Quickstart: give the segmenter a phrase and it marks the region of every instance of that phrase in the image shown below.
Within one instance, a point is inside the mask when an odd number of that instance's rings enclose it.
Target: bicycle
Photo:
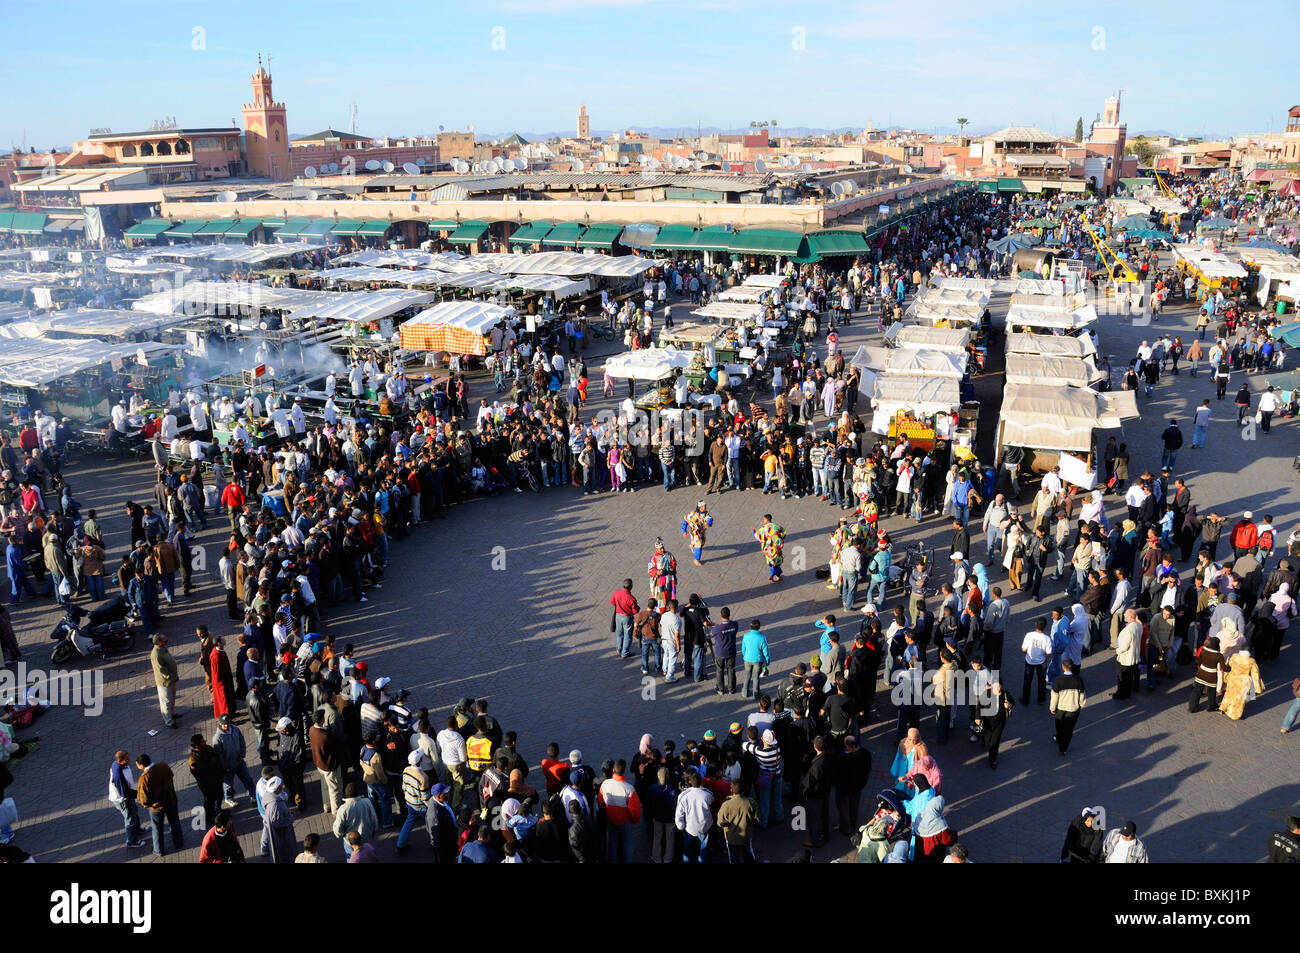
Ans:
[[[587,332],[593,339],[603,341],[611,341],[615,340],[615,331],[607,326],[595,325],[588,325]]]

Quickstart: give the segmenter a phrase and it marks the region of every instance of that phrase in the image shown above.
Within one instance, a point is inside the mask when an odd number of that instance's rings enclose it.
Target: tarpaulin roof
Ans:
[[[899,322],[890,326],[886,333],[885,340],[889,343],[901,348],[925,348],[959,352],[963,353],[971,337],[970,331],[966,329],[942,329]]]
[[[444,351],[460,354],[485,355],[487,348],[483,336],[499,323],[514,314],[514,309],[482,302],[466,301],[451,301],[440,303],[414,316],[402,324],[400,330],[402,347],[413,350]]]
[[[692,316],[723,321],[737,320],[748,321],[756,321],[762,318],[766,308],[759,304],[715,300],[706,306],[691,311]]]
[[[1066,386],[1087,387],[1096,382],[1101,376],[1091,361],[1076,357],[1056,357],[1011,353],[1006,356],[1005,377],[1007,383],[1035,384],[1049,386]]]
[[[1097,353],[1090,335],[1069,336],[1065,335],[1012,332],[1007,334],[1007,353],[1018,354],[1082,358]]]
[[[628,379],[657,381],[669,376],[675,367],[685,369],[693,359],[693,352],[666,348],[648,348],[616,355],[607,359],[604,366],[605,373],[611,377]]]
[[[1088,451],[1092,448],[1092,430],[1118,427],[1124,420],[1138,417],[1135,396],[1131,391],[1108,392],[1104,395],[1085,388],[1009,383],[1005,388],[1001,409],[1001,444],[1048,450]]]
[[[97,340],[73,341],[34,340],[8,341],[5,345],[6,360],[0,367],[0,383],[16,387],[41,387],[85,370],[107,364],[116,358],[133,361],[142,349],[147,357],[154,354],[174,352],[180,348],[155,342],[112,344]]]
[[[291,320],[311,318],[342,321],[370,321],[390,316],[407,308],[427,303],[434,299],[434,293],[409,290],[387,289],[383,290],[335,293],[328,298],[316,301],[294,309],[289,316]]]
[[[870,397],[874,409],[893,414],[902,408],[923,416],[949,412],[961,404],[960,382],[954,378],[944,377],[901,375],[881,375],[868,372],[864,375],[861,390]]]
[[[936,350],[872,347],[862,345],[849,363],[854,366],[888,376],[895,375],[930,376],[960,379],[965,375],[966,360],[963,353]]]

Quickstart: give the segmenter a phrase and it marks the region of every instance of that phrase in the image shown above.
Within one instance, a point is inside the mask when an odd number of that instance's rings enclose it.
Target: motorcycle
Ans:
[[[135,642],[138,619],[128,601],[120,596],[87,612],[79,606],[70,605],[65,608],[65,616],[51,631],[50,640],[58,640],[51,655],[51,663],[57,665],[67,661],[75,655],[86,657],[97,655],[105,656],[129,651]]]

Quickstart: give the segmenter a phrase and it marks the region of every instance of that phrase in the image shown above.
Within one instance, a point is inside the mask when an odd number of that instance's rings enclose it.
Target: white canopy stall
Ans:
[[[964,354],[971,338],[971,332],[966,329],[953,329],[935,328],[897,322],[886,331],[885,338],[886,344],[897,348],[938,350]]]
[[[1008,382],[1004,392],[996,439],[995,458],[1000,460],[1003,447],[1017,446],[1036,451],[1048,451],[1047,455],[1066,453],[1083,456],[1089,471],[1093,470],[1094,431],[1122,426],[1122,421],[1139,417],[1135,395],[1128,391],[1099,393],[1087,388]],[[1057,461],[1040,461],[1040,470]],[[1080,485],[1086,485],[1087,480],[1073,479]]]
[[[948,351],[874,347],[862,345],[849,363],[865,371],[885,375],[930,376],[962,380],[966,362],[963,354]]]
[[[1019,354],[1006,354],[1005,377],[1007,383],[1061,386],[1088,387],[1098,382],[1105,375],[1097,370],[1090,359]]]
[[[1006,335],[1007,349],[1008,354],[1038,355],[1052,357],[1087,358],[1097,353],[1090,335],[1074,336],[1018,332],[1011,332]]]
[[[675,368],[687,369],[693,358],[693,352],[666,348],[648,348],[612,356],[605,361],[605,372],[613,378],[649,381],[659,381],[671,376]]]

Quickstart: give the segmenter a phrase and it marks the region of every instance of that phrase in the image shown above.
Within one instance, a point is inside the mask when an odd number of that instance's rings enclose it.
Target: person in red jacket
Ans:
[[[1258,527],[1253,521],[1253,515],[1251,511],[1245,511],[1242,519],[1233,525],[1229,533],[1230,542],[1233,547],[1235,557],[1240,558],[1254,549],[1258,541]]]
[[[205,835],[201,845],[199,863],[241,863],[246,860],[231,821],[231,813],[227,810],[221,810],[215,816],[214,825]]]
[[[634,833],[642,818],[642,807],[636,789],[626,778],[627,764],[622,758],[614,763],[612,777],[604,781],[599,788],[597,799],[604,810],[607,823],[607,863],[634,863],[634,852],[633,841]]]
[[[225,487],[221,497],[221,504],[226,507],[229,517],[232,533],[238,530],[238,518],[247,500],[243,489],[238,483],[232,482]]]

